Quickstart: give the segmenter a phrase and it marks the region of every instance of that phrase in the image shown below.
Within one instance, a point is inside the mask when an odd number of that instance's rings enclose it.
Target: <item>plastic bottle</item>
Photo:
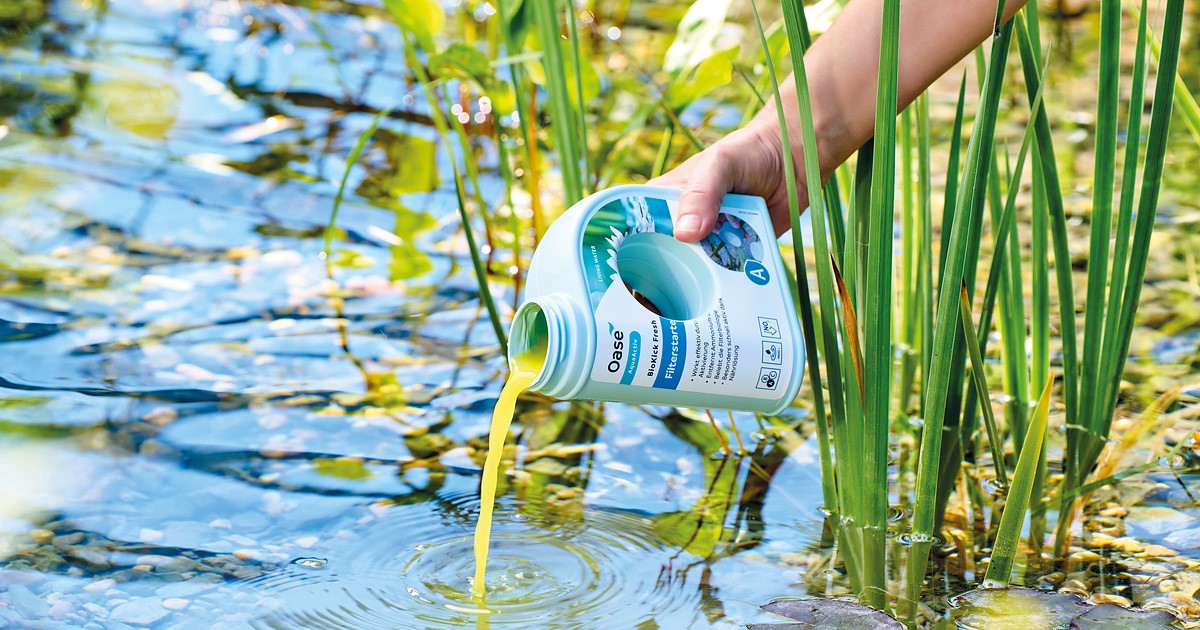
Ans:
[[[510,355],[515,360],[542,359],[540,371],[530,388],[558,398],[688,406],[779,413],[793,402],[803,378],[804,349],[787,278],[766,207],[761,197],[726,195],[713,233],[698,244],[683,243],[674,238],[672,218],[680,193],[679,189],[647,186],[621,186],[598,192],[574,205],[550,227],[534,254],[529,271],[524,302],[515,313],[510,336]]]

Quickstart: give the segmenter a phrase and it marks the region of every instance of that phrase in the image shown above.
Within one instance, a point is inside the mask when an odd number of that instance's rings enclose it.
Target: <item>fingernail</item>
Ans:
[[[679,218],[676,224],[675,228],[675,232],[692,233],[699,231],[702,223],[701,218],[693,214],[686,214]]]

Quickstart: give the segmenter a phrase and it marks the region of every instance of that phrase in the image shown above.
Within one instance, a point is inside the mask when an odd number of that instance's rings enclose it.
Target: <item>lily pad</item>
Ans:
[[[1138,610],[1128,609],[1115,604],[1107,603],[1097,606],[1076,618],[1069,626],[1074,630],[1150,630],[1171,628],[1173,622],[1177,619],[1170,612],[1163,610]]]
[[[991,630],[1027,630],[1031,628],[1043,628],[1064,627],[1091,607],[1088,602],[1073,594],[1044,592],[1026,588],[1007,588],[1003,589],[977,589],[952,598],[950,603],[959,608],[955,617],[961,627]]]
[[[781,630],[819,628],[854,630],[900,630],[904,626],[885,613],[851,601],[830,599],[782,599],[760,606],[763,610],[795,621],[799,623],[763,624],[753,624],[746,626],[751,630]]]

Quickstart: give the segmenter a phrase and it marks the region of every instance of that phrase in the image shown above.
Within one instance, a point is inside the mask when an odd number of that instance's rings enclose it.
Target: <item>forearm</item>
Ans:
[[[884,0],[852,0],[826,33],[815,41],[805,57],[822,177],[826,178],[860,146],[873,135]],[[996,0],[905,0],[901,3],[898,92],[898,110],[907,106],[934,81],[993,33]],[[794,80],[790,77],[779,87],[790,136],[797,158],[801,142],[801,129]],[[767,104],[752,124],[778,130],[775,106]],[[1011,18],[1028,0],[1006,0],[1005,19]]]

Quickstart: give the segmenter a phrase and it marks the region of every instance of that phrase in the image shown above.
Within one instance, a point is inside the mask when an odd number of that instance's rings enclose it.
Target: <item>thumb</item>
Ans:
[[[724,157],[724,147],[716,144],[701,156],[705,163],[697,165],[693,168],[680,196],[679,204],[675,219],[674,232],[676,238],[685,242],[695,242],[707,237],[714,227],[724,196],[732,190],[734,181],[732,175],[732,161]]]

